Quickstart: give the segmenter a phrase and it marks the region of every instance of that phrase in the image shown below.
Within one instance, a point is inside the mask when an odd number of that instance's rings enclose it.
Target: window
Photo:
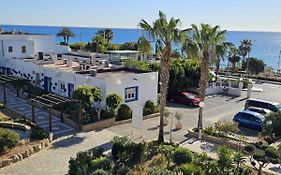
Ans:
[[[60,81],[58,82],[60,90],[60,91],[65,92],[66,89],[65,84],[64,82]]]
[[[130,87],[125,89],[125,102],[135,101],[138,100],[138,87],[136,86],[134,87]]]
[[[22,53],[26,53],[26,46],[22,46],[21,49]]]
[[[11,53],[13,52],[13,49],[10,45],[8,48],[8,52]]]

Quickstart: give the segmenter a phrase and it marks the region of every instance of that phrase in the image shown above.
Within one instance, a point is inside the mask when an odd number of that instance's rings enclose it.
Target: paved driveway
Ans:
[[[53,145],[50,149],[41,151],[27,158],[22,161],[0,169],[0,175],[63,175],[67,173],[68,169],[68,162],[70,159],[70,157],[76,157],[76,154],[81,151],[85,151],[97,146],[104,148],[105,151],[110,150],[112,145],[111,141],[115,134],[106,130],[102,130],[100,131],[95,131],[84,133],[79,133],[75,135],[58,138],[58,139],[54,141]]]
[[[215,95],[206,97],[206,105],[203,111],[203,125],[205,126],[212,125],[216,122],[220,120],[232,120],[233,116],[238,112],[244,108],[246,93],[244,91],[241,97],[229,97],[221,95]],[[186,135],[188,130],[197,126],[198,118],[198,108],[194,108],[182,105],[170,103],[168,105],[171,112],[174,113],[178,111],[182,112],[184,116],[181,122],[183,124],[183,128],[178,131],[174,130],[175,127],[173,123],[172,127],[173,131],[172,133],[173,137],[173,141],[180,142],[186,139],[185,135]],[[131,137],[136,138],[142,136],[143,139],[148,140],[157,139],[158,131],[159,118],[152,118],[154,119],[145,120],[143,124],[143,130],[137,130],[132,128],[132,124],[128,124],[117,126],[111,127],[107,129],[120,135],[129,135],[134,132],[136,134]],[[281,85],[265,84],[257,84],[253,85],[264,90],[263,92],[253,92],[251,97],[255,98],[262,99],[270,101],[281,102]],[[242,131],[248,136],[255,137],[258,133],[252,130],[248,129],[242,128]],[[164,128],[165,134],[165,140],[169,141],[170,135],[169,133],[170,129],[170,124]],[[176,122],[174,119],[174,123]]]

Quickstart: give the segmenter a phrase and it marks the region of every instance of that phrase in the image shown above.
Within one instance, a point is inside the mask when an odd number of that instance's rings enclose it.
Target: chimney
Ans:
[[[73,60],[69,59],[67,61],[67,66],[72,67],[72,61]]]
[[[90,74],[92,77],[96,77],[97,75],[97,70],[96,69],[92,69],[90,70]]]

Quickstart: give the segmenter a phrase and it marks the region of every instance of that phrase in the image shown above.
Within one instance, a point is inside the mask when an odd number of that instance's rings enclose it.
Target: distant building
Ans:
[[[109,56],[109,60],[113,62],[118,62],[132,58],[130,59],[138,59],[139,53],[139,51],[129,50],[116,50],[114,51],[108,51]]]
[[[71,97],[74,90],[81,85],[93,86],[101,88],[103,99],[109,94],[113,93],[117,93],[123,98],[125,103],[133,109],[133,105],[143,106],[147,100],[151,100],[156,103],[157,99],[158,72],[154,72],[142,71],[134,69],[128,69],[120,66],[112,64],[106,55],[90,53],[74,53],[70,51],[69,47],[56,45],[54,36],[48,35],[18,35],[10,34],[0,35],[0,71],[6,74],[9,74],[29,79],[34,86],[37,86],[45,90],[62,96]],[[102,103],[104,106],[104,101]]]

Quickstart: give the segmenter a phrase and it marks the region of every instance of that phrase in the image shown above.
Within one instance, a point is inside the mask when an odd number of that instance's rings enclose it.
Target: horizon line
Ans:
[[[62,27],[79,28],[89,28],[106,29],[120,29],[137,30],[142,30],[142,29],[135,27],[137,28],[129,27],[101,27],[85,26],[72,26],[68,25],[70,26],[62,25],[63,26],[55,25],[41,25],[25,24],[0,24],[1,27],[1,25],[14,26],[22,26],[39,27]],[[281,31],[273,31],[257,30],[249,30],[233,29],[226,29],[227,31],[238,32],[256,32],[273,33],[281,33]]]

